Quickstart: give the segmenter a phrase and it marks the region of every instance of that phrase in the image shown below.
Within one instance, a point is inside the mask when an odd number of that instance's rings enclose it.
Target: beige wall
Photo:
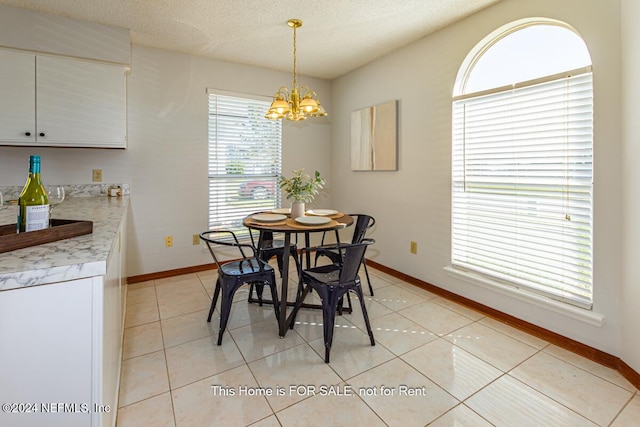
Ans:
[[[622,118],[623,141],[623,205],[622,209],[624,219],[623,224],[624,234],[623,258],[622,317],[622,331],[621,358],[637,372],[640,372],[640,308],[640,261],[640,170],[638,163],[640,156],[640,85],[638,78],[640,74],[640,28],[637,23],[640,18],[640,3],[636,0],[622,0],[622,85],[624,89],[622,98],[623,112]]]
[[[333,117],[332,122],[332,180],[343,184],[331,193],[334,207],[351,211],[366,211],[377,218],[377,226],[373,234],[377,243],[369,255],[377,262],[605,351],[619,355],[621,343],[621,217],[621,161],[620,18],[619,1],[579,0],[505,0],[332,82]],[[450,264],[451,98],[457,72],[467,53],[488,34],[503,25],[522,18],[538,16],[561,20],[575,27],[585,40],[593,59],[595,100],[594,171],[594,308],[586,317],[580,309],[571,310],[465,281],[444,269]],[[395,172],[351,172],[349,162],[349,118],[352,111],[393,99],[399,99],[399,170]],[[410,240],[418,241],[418,255],[410,255]],[[597,325],[599,316],[604,318],[603,325]]]

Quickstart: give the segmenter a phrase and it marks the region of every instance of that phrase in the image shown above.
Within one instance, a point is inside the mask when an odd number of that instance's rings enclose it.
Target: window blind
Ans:
[[[487,93],[465,95],[453,101],[452,250],[452,265],[479,274],[586,308],[592,306],[592,209],[593,109],[592,74],[589,68],[581,74],[524,84],[519,87]]]
[[[280,206],[281,198],[277,182],[281,172],[282,125],[280,121],[266,120],[264,115],[271,102],[247,98],[209,93],[209,157],[208,161],[209,197],[209,229],[228,229],[241,234],[246,234],[247,230],[242,225],[242,219],[253,212],[273,209]]]

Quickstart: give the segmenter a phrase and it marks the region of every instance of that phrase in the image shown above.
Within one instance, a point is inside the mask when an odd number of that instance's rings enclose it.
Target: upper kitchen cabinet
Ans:
[[[36,122],[38,143],[43,145],[89,147],[126,148],[126,76],[124,67],[62,58],[36,56]]]
[[[1,51],[0,56],[0,91],[7,96],[0,97],[0,145],[24,145],[70,147],[126,148],[126,68],[122,66],[60,57],[26,54],[21,52]]]
[[[36,128],[35,123],[35,55],[0,51],[0,94],[0,142],[13,142],[19,144],[35,143]]]

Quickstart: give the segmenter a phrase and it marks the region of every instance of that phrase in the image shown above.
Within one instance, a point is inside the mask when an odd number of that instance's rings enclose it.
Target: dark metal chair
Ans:
[[[281,276],[282,276],[284,245],[284,240],[274,238],[273,232],[269,231],[262,231],[262,240],[259,240],[256,246],[253,234],[250,231],[251,242],[257,248],[258,258],[263,261],[267,262],[274,257],[276,257],[278,268]],[[296,243],[291,243],[290,250],[290,255],[294,260],[298,274],[300,271],[300,265],[298,257],[298,251]],[[262,302],[261,295],[262,289],[257,288],[258,297],[257,299],[253,297],[253,292],[254,286],[252,285],[250,289],[248,301],[251,302],[259,302],[260,306],[262,306]]]
[[[201,232],[200,237],[206,244],[213,258],[218,270],[218,277],[207,321],[210,322],[220,293],[222,291],[220,327],[217,344],[221,345],[223,335],[228,321],[234,294],[242,285],[247,284],[255,285],[258,290],[258,298],[261,304],[262,298],[262,290],[265,284],[270,287],[273,301],[277,301],[277,294],[275,274],[271,266],[257,257],[256,249],[253,245],[239,242],[233,231],[223,230]],[[213,248],[215,246],[234,247],[238,249],[242,259],[226,262],[220,261]],[[276,319],[279,319],[279,305],[274,304]],[[249,250],[252,256],[247,256],[244,250]]]
[[[262,240],[256,245],[253,233],[250,233],[251,240],[258,250],[258,257],[263,261],[267,262],[275,256],[277,260],[278,267],[281,273],[283,265],[284,244],[284,240],[274,238],[273,232],[269,231],[262,231]],[[290,256],[293,257],[299,272],[299,261],[297,257],[297,245],[292,241],[290,251]]]
[[[371,346],[376,345],[365,305],[360,279],[358,272],[368,246],[375,241],[371,239],[364,239],[360,242],[351,244],[339,244],[328,246],[302,249],[302,253],[322,249],[328,249],[335,250],[340,256],[341,262],[327,265],[319,266],[300,271],[300,283],[315,290],[322,301],[324,342],[325,346],[325,362],[329,363],[336,314],[345,294],[353,291],[359,299],[366,326],[370,338]],[[309,289],[300,288],[289,327],[292,329],[295,323],[295,318]]]
[[[375,225],[375,220],[372,216],[364,214],[349,214],[356,219],[355,220],[354,231],[351,242],[353,244],[362,242],[366,235],[367,230],[368,230]],[[318,249],[315,254],[315,266],[318,260],[321,256],[326,256],[334,263],[340,263],[341,254],[337,250],[333,249]],[[362,261],[371,296],[375,295],[374,294],[366,264],[366,260],[363,256]],[[321,242],[321,246],[324,245],[324,241],[326,233],[323,233]]]

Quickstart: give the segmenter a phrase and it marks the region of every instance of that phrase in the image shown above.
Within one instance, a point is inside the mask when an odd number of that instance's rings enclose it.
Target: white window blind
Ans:
[[[589,67],[577,74],[551,77],[504,90],[496,90],[491,93],[469,94],[454,98],[453,109],[452,250],[452,265],[589,309],[592,303],[592,184],[593,108],[592,75]]]
[[[209,93],[209,173],[209,229],[227,229],[244,234],[248,231],[242,226],[242,219],[253,212],[273,209],[280,206],[281,198],[277,182],[281,172],[282,125],[280,121],[265,120],[264,115],[271,102],[267,101]]]

